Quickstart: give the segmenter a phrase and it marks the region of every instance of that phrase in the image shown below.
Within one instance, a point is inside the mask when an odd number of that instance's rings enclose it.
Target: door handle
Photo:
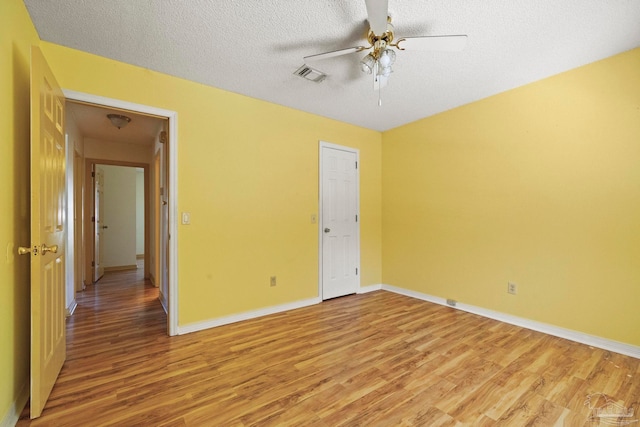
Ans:
[[[331,231],[330,228],[325,228],[324,231],[325,233],[329,233]]]
[[[28,254],[32,252],[32,248],[30,247],[24,247],[20,246],[19,248],[18,246],[18,254],[20,255],[24,255]],[[35,254],[37,254],[37,247],[34,253]]]
[[[42,244],[41,248],[41,252],[43,255],[47,253],[48,252],[57,253],[58,249],[58,245],[47,246],[46,244]]]
[[[108,229],[108,226],[104,225],[103,227],[102,225],[102,229]]]

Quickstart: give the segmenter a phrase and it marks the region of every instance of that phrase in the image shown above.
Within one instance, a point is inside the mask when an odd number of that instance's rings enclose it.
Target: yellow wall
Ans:
[[[383,283],[389,284],[635,345],[640,343],[640,48],[383,133],[383,246]],[[518,284],[517,296],[506,294],[508,280]]]
[[[0,180],[2,184],[0,195],[0,423],[18,398],[21,390],[28,380],[29,340],[29,256],[21,257],[16,256],[17,245],[29,245],[29,82],[30,45],[39,43],[38,37],[23,2],[16,0],[2,0],[0,4]]]
[[[315,297],[318,289],[318,224],[311,224],[311,214],[318,214],[318,141],[323,140],[360,149],[361,161],[361,216],[362,286],[381,283],[380,175],[381,133],[372,131],[231,93],[48,43],[42,42],[42,49],[61,86],[68,89],[172,110],[178,112],[178,210],[191,212],[191,225],[179,227],[179,324],[183,325],[247,311]],[[277,287],[269,287],[269,276],[277,276]]]

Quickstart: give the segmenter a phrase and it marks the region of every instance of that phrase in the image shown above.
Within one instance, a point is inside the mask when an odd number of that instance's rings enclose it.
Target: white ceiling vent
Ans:
[[[318,70],[312,68],[306,65],[303,65],[293,73],[298,76],[314,82],[319,83],[323,81],[327,76],[326,74]]]

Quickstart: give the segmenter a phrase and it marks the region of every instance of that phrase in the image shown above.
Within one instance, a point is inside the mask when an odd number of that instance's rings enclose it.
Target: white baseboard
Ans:
[[[134,265],[126,265],[114,266],[104,267],[104,271],[107,272],[113,272],[122,271],[135,270],[138,268],[136,264],[132,264]]]
[[[18,421],[20,415],[23,409],[24,409],[29,398],[29,384],[27,381],[23,386],[16,399],[10,407],[8,411],[0,421],[0,427],[14,427]]]
[[[66,316],[69,317],[72,315],[77,307],[77,303],[75,298],[74,298],[69,306],[66,310]]]
[[[300,308],[320,303],[321,299],[318,297],[297,301],[276,306],[267,307],[260,309],[209,320],[185,325],[179,325],[177,329],[178,335],[194,332],[246,320]]]
[[[159,292],[159,296],[158,298],[164,310],[165,314],[168,314],[168,307],[166,299],[163,293],[161,292]]]
[[[360,294],[381,290],[383,285],[381,284],[374,284],[376,285],[371,285],[360,287],[357,293]]]
[[[455,307],[448,306],[445,298],[441,298],[402,288],[384,284],[380,287],[384,290],[438,304],[443,305],[503,322],[544,333],[595,347],[640,359],[640,347],[572,330],[503,313],[479,307],[458,302]]]

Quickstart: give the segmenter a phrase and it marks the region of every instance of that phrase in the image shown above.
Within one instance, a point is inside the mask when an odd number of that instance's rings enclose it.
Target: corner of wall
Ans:
[[[27,381],[22,387],[15,400],[10,406],[7,412],[4,416],[0,421],[0,427],[11,427],[15,426],[19,419],[21,413],[25,407],[29,398],[29,385]]]

